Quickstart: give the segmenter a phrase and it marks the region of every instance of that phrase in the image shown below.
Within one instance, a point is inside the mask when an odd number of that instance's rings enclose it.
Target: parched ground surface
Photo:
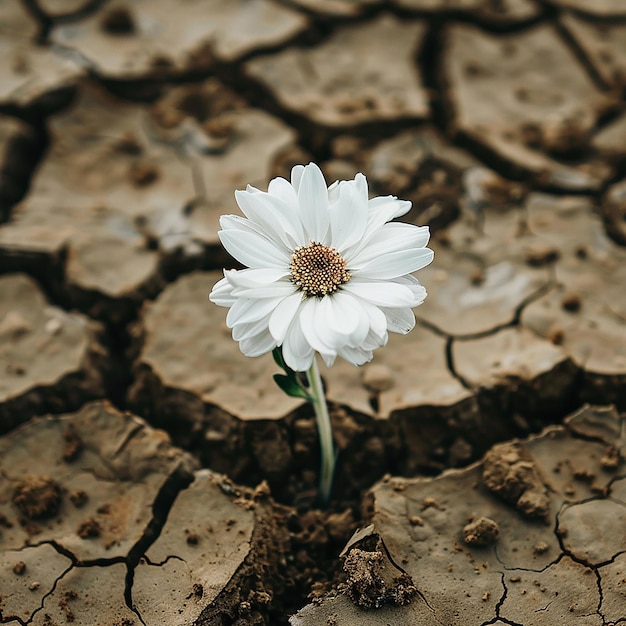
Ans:
[[[626,5],[620,0],[186,0],[0,0],[0,388],[0,624],[51,626],[70,624],[287,626],[368,624],[626,625],[626,448]],[[233,191],[250,183],[264,189],[269,179],[311,160],[320,163],[329,182],[365,172],[373,195],[393,194],[414,202],[406,220],[431,226],[435,262],[418,275],[430,293],[409,336],[396,336],[362,369],[341,362],[324,374],[339,455],[333,500],[326,511],[316,505],[318,441],[311,409],[272,386],[272,358],[245,359],[225,326],[225,311],[206,302],[222,268],[234,266],[216,238],[219,215],[237,212]]]

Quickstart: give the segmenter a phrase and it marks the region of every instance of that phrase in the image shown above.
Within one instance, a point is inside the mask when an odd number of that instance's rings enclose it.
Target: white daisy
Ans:
[[[295,371],[308,371],[317,351],[330,366],[338,355],[357,366],[371,360],[373,350],[386,344],[389,331],[406,334],[414,327],[415,319],[411,308],[420,305],[426,297],[426,289],[410,274],[430,264],[434,253],[428,248],[429,228],[390,221],[407,213],[412,203],[391,196],[369,199],[366,177],[358,173],[353,181],[340,181],[328,187],[319,168],[311,163],[292,168],[291,182],[279,177],[271,180],[267,193],[251,187],[235,193],[237,202],[246,218],[232,215],[221,216],[219,236],[226,250],[248,269],[224,271],[225,277],[215,285],[210,295],[211,302],[230,308],[225,321],[246,356],[259,356],[281,345],[284,362]]]

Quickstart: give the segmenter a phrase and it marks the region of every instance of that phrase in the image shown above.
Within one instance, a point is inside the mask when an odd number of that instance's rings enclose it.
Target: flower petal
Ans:
[[[395,196],[387,196],[385,197],[377,197],[368,201],[368,219],[366,227],[360,241],[355,243],[351,250],[343,250],[344,258],[348,257],[352,258],[367,246],[372,237],[376,235],[384,224],[408,212],[411,207],[411,202],[398,200]]]
[[[237,324],[253,322],[258,320],[269,314],[277,305],[279,300],[275,298],[255,299],[239,298],[232,306],[228,312],[226,319],[226,323],[229,328],[233,328]]]
[[[291,171],[291,184],[296,194],[298,193],[301,181],[305,166],[301,165],[295,165]]]
[[[369,200],[368,204],[370,211],[370,215],[374,215],[387,218],[383,223],[404,215],[410,211],[412,205],[411,201],[401,200],[394,196],[390,195],[388,196],[378,196]]]
[[[329,225],[328,202],[328,190],[322,173],[317,165],[311,163],[304,168],[298,191],[298,198],[301,221],[305,228],[306,234],[310,240],[324,244]]]
[[[281,344],[284,340],[290,325],[297,314],[302,302],[302,294],[297,292],[281,300],[271,315],[269,321],[269,331],[277,342]]]
[[[386,343],[387,329],[387,321],[385,315],[378,306],[372,304],[364,300],[359,300],[359,302],[367,314],[369,321],[369,331],[368,336],[373,333],[375,336],[380,338],[381,344]]]
[[[360,348],[350,347],[345,347],[339,351],[339,355],[347,361],[357,366],[362,365],[372,360],[373,356],[373,352],[369,350],[365,350]]]
[[[265,330],[267,330],[269,316],[265,316],[256,321],[247,323],[239,323],[233,326],[232,335],[233,340],[240,341],[252,337]]]
[[[287,180],[281,177],[278,177],[271,180],[268,186],[268,193],[282,201],[286,205],[296,212],[298,204],[298,197],[295,189]]]
[[[415,225],[398,222],[392,222],[382,226],[380,230],[372,236],[367,244],[359,249],[353,248],[349,254],[343,255],[350,269],[356,269],[373,260],[385,254],[401,250],[425,248],[430,238],[429,228],[425,226],[420,227]]]
[[[286,249],[279,248],[267,239],[255,233],[229,229],[219,231],[218,234],[225,249],[237,260],[244,265],[253,268],[288,268],[290,263],[290,256]]]
[[[332,338],[331,346],[336,350],[346,345],[353,346],[359,345],[368,334],[370,326],[369,317],[363,306],[364,302],[351,294],[340,292],[322,299],[318,308],[318,318],[325,320],[327,331]]]
[[[289,328],[282,346],[284,360],[289,367],[296,371],[306,371],[311,367],[315,353],[313,349],[306,340],[302,331],[299,316],[295,316]]]
[[[245,191],[236,191],[235,196],[238,204],[242,211],[259,229],[267,237],[282,244],[291,250],[298,245],[302,245],[305,239],[304,233],[297,209],[297,200],[290,207],[279,198],[264,192],[249,193]]]
[[[415,317],[413,311],[409,308],[393,308],[381,307],[381,311],[385,314],[389,330],[401,334],[406,334],[414,328],[415,324]]]
[[[413,307],[418,306],[423,303],[427,295],[427,291],[417,278],[409,274],[408,275],[396,278],[392,282],[405,285],[409,287],[413,293],[414,297],[414,302]]]
[[[316,298],[308,298],[301,307],[299,315],[302,331],[309,345],[315,350],[323,354],[331,355],[336,353],[333,344],[333,333],[329,330],[326,319],[320,314],[321,302]]]
[[[214,285],[212,290],[209,296],[209,300],[219,306],[229,307],[233,305],[236,299],[232,294],[232,286],[226,278],[224,277]]]
[[[342,181],[339,186],[339,196],[329,209],[329,213],[332,245],[341,252],[362,239],[368,220],[368,209],[367,184],[362,174],[357,174],[355,181]]]
[[[253,357],[260,356],[274,349],[278,345],[272,337],[267,330],[266,330],[252,337],[243,340],[239,342],[240,349],[246,356]]]
[[[388,307],[411,307],[413,303],[414,299],[411,289],[407,286],[398,284],[394,282],[377,282],[373,281],[361,282],[354,279],[342,286],[342,290],[361,298],[374,305]]]
[[[368,262],[360,268],[351,272],[354,277],[382,280],[386,280],[396,278],[410,273],[420,269],[432,262],[434,255],[433,250],[426,248],[421,248],[417,249],[404,250],[388,253]]]
[[[385,331],[383,335],[380,336],[370,330],[370,332],[362,343],[360,347],[364,350],[370,351],[382,347],[386,345],[388,341],[388,333]]]
[[[293,283],[289,281],[280,281],[268,285],[252,288],[237,288],[233,290],[233,295],[244,298],[263,300],[269,298],[274,298],[274,299],[287,297],[295,293],[297,289]]]
[[[276,282],[282,278],[289,275],[288,269],[270,268],[254,268],[256,269],[228,270],[225,273],[225,278],[233,288],[250,288],[266,286]]]

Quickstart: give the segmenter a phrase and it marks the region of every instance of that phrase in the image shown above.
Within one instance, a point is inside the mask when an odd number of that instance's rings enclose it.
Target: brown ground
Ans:
[[[188,0],[0,0],[0,167],[0,622],[15,625],[111,624],[286,625],[333,624],[586,624],[597,626],[626,623],[623,434],[626,385],[626,8],[621,0]],[[218,215],[237,211],[232,191],[249,183],[265,189],[268,179],[310,159],[320,163],[330,181],[364,172],[375,195],[394,194],[414,202],[408,220],[431,225],[436,261],[419,275],[430,293],[411,335],[394,337],[363,369],[340,363],[324,374],[339,454],[333,501],[327,511],[316,507],[317,437],[311,409],[272,386],[273,360],[244,358],[224,325],[225,312],[205,299],[223,266],[233,265],[216,238]],[[374,523],[343,550],[354,531]],[[615,410],[583,409],[585,404],[615,406]]]

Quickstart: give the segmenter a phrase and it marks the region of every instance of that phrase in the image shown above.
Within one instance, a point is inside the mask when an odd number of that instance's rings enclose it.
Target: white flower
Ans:
[[[427,291],[411,273],[429,264],[433,258],[433,251],[427,248],[429,228],[389,221],[406,213],[412,204],[391,196],[369,199],[366,177],[358,173],[353,181],[341,181],[327,187],[320,169],[314,163],[293,167],[290,182],[281,177],[271,180],[267,193],[251,187],[235,193],[238,204],[246,218],[234,215],[221,216],[219,237],[226,250],[248,269],[224,271],[225,277],[215,285],[210,295],[211,302],[230,308],[226,321],[242,352],[248,356],[259,356],[281,345],[284,361],[295,371],[305,371],[310,368],[317,350],[328,366],[333,363],[337,355],[358,366],[370,360],[374,349],[386,344],[389,331],[406,334],[414,327],[415,319],[411,309],[424,301]]]

